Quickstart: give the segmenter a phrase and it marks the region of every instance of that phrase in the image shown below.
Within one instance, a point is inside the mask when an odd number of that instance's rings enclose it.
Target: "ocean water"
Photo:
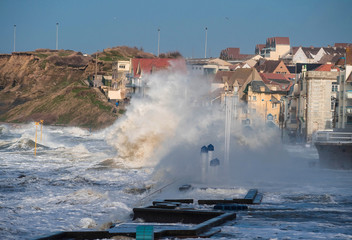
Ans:
[[[319,168],[318,155],[314,148],[298,145],[284,145],[284,151],[280,152],[282,163],[270,162],[247,164],[243,162],[235,166],[229,177],[234,180],[226,184],[208,182],[208,188],[195,188],[187,192],[178,192],[178,187],[185,183],[193,183],[183,179],[176,181],[171,177],[157,177],[154,167],[127,168],[116,160],[117,150],[106,141],[106,132],[91,132],[77,128],[44,126],[41,140],[39,128],[38,137],[37,155],[34,156],[35,124],[25,125],[0,125],[0,239],[32,239],[59,231],[68,231],[88,229],[106,229],[110,224],[129,220],[133,207],[148,205],[153,199],[167,197],[190,198],[196,199],[242,197],[250,188],[257,188],[264,196],[262,205],[251,206],[248,211],[238,212],[236,220],[223,225],[220,232],[210,238],[215,239],[352,239],[352,171]],[[231,154],[233,161],[237,161],[235,155]]]

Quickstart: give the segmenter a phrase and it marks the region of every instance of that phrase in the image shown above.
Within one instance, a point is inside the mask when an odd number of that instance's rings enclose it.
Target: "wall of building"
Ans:
[[[277,44],[275,50],[276,51],[271,51],[270,53],[270,57],[266,59],[273,60],[278,60],[284,56],[288,53],[290,52],[290,45],[285,45]]]
[[[267,118],[270,113],[273,117],[273,122],[278,125],[279,124],[280,104],[278,103],[273,103],[271,100],[272,96],[273,96],[278,99],[280,99],[282,95],[278,94],[274,94],[258,92],[252,92],[250,89],[248,92],[247,100],[249,112],[251,117],[255,117],[255,116],[259,117],[262,121],[267,122]],[[253,109],[255,109],[255,114],[253,114]]]
[[[320,130],[332,129],[332,115],[331,106],[332,86],[332,82],[336,82],[337,72],[319,72],[311,71],[307,73],[306,77],[307,85],[307,117],[306,121],[307,125],[306,132],[306,138],[309,142],[312,138],[312,134],[317,131]]]

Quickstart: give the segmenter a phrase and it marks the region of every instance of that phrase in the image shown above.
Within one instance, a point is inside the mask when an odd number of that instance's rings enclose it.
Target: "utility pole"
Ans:
[[[17,51],[16,50],[16,25],[14,25],[14,48],[13,52]]]
[[[58,30],[59,24],[57,21],[56,26],[56,50],[58,50]]]
[[[208,30],[206,26],[205,28],[205,57],[203,58],[206,58],[207,48],[207,30]]]
[[[158,55],[157,55],[159,58],[160,50],[160,28],[158,28]]]

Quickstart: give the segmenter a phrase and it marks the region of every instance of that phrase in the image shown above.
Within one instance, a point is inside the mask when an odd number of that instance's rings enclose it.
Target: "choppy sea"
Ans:
[[[151,168],[124,168],[114,162],[116,150],[106,143],[103,132],[92,133],[78,128],[44,126],[43,133],[37,132],[37,144],[36,157],[34,153],[35,124],[26,125],[0,125],[0,239],[33,239],[59,231],[69,231],[87,229],[106,229],[111,223],[122,222],[130,219],[133,207],[140,206],[163,194],[162,191],[150,197],[152,192],[168,182],[159,183]],[[236,220],[221,226],[221,231],[210,238],[217,239],[352,239],[352,171],[319,168],[318,155],[314,148],[300,145],[285,145],[286,155],[281,157],[288,161],[287,169],[263,172],[268,174],[260,174],[256,171],[248,174],[230,187],[222,187],[218,184],[216,188],[195,188],[187,192],[179,192],[177,184],[170,185],[165,191],[165,195],[182,198],[225,198],[242,196],[251,188],[257,188],[264,196],[262,204],[250,207],[249,211],[239,212]]]

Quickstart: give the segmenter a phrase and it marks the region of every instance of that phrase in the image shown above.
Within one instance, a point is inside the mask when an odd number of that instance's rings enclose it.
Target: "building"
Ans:
[[[352,128],[352,46],[346,47],[346,58],[345,65],[339,73],[337,80],[340,88],[338,92],[338,101],[337,116],[338,114],[337,128]]]
[[[132,61],[132,70],[133,78],[138,79],[144,78],[142,77],[148,75],[160,70],[166,69],[171,66],[170,61],[175,61],[175,59],[165,58],[133,58]]]
[[[204,58],[200,59],[186,59],[186,64],[188,72],[195,74],[202,75],[214,75],[219,71],[229,71],[232,64],[226,61],[219,58]]]
[[[260,55],[264,58],[270,60],[278,60],[290,53],[290,42],[289,37],[271,37],[273,38],[268,38],[266,42],[265,47],[263,47],[260,44],[256,45],[256,48],[255,52],[259,52],[259,48],[260,49]]]
[[[240,52],[240,48],[227,48],[223,50],[222,50],[220,54],[220,59],[222,59],[228,61],[232,63],[239,63],[249,59],[253,57],[255,55],[249,54],[241,54]]]
[[[272,123],[276,125],[280,124],[279,123],[280,105],[280,100],[282,92],[278,91],[274,91],[270,90],[268,86],[262,81],[255,80],[248,83],[244,91],[247,104],[247,114],[248,112],[247,118],[251,122],[256,122],[257,120],[264,121],[267,123]],[[283,94],[287,94],[284,91]]]
[[[343,56],[345,52],[345,48],[341,47],[312,47],[314,46],[308,47],[303,47],[299,46],[301,47],[293,47],[292,50],[292,63],[322,63],[322,64],[330,62],[331,63],[335,63],[338,59],[339,58]]]
[[[216,74],[212,83],[212,91],[215,91],[217,89],[222,89],[222,93],[227,92],[227,93],[231,93],[235,92],[238,93],[239,99],[243,99],[242,98],[244,94],[243,91],[248,83],[254,80],[261,80],[261,79],[257,71],[253,68],[239,68],[234,71],[220,71]]]
[[[298,135],[308,142],[312,141],[312,136],[316,131],[321,130],[332,129],[335,109],[336,96],[337,88],[336,89],[338,72],[334,71],[329,72],[325,71],[310,71],[306,72],[303,72],[299,81],[298,86],[299,96],[295,99],[299,102],[291,105],[296,107],[296,115],[298,122],[298,127],[297,131]]]
[[[275,73],[259,73],[264,83],[271,91],[276,92],[274,91],[284,92],[284,95],[287,95],[288,91],[289,91],[293,84],[293,80],[291,77],[291,73],[290,75],[286,74],[286,75]]]
[[[257,55],[261,55],[261,52],[263,48],[265,48],[266,45],[264,44],[257,44],[255,48],[255,54]]]
[[[282,60],[262,60],[264,61],[259,61],[257,66],[256,67],[257,71],[261,73],[267,73],[286,74],[290,74],[290,72]]]

